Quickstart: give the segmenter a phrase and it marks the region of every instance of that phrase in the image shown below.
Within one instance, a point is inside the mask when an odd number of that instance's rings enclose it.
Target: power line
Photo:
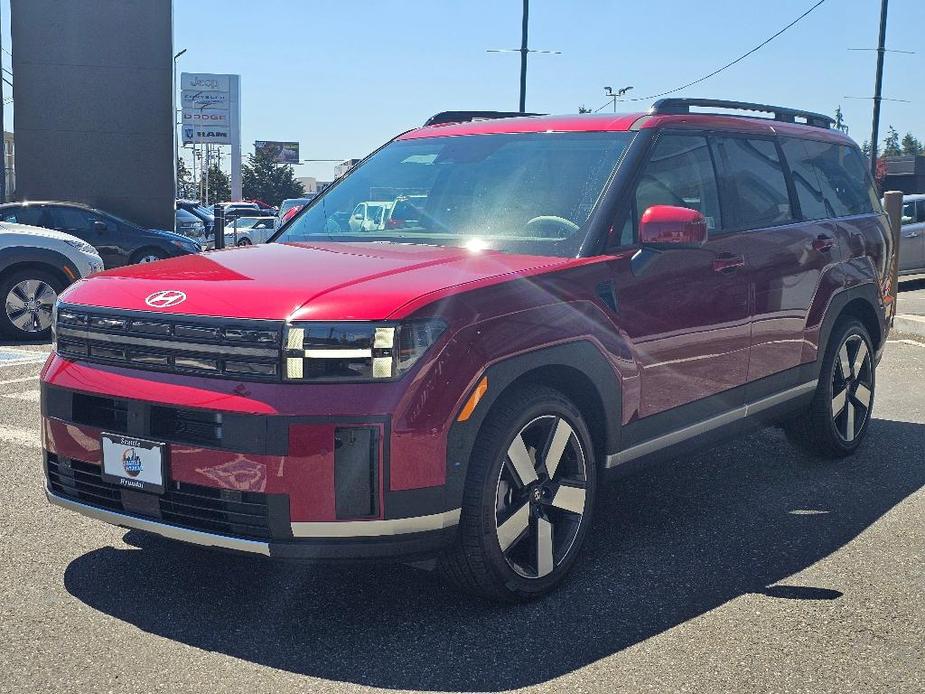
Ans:
[[[790,23],[750,50],[719,68],[702,77],[675,88],[644,97],[638,97],[622,100],[621,102],[629,102],[648,101],[677,92],[705,81],[711,78],[742,61],[762,48],[794,26],[827,1],[819,0],[815,4]],[[594,111],[597,112],[601,110],[612,102],[609,101]]]

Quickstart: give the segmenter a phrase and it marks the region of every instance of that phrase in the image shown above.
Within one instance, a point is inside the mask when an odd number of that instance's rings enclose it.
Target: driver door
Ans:
[[[615,261],[614,285],[617,293],[618,323],[631,343],[639,371],[638,421],[626,427],[627,444],[649,439],[719,414],[739,404],[747,374],[750,338],[750,306],[745,254],[741,234],[723,234],[717,174],[705,135],[662,133],[654,144],[632,195],[622,246],[634,246],[640,216],[651,205],[669,205],[696,209],[707,219],[708,241],[700,248],[656,251],[646,248],[632,257]]]

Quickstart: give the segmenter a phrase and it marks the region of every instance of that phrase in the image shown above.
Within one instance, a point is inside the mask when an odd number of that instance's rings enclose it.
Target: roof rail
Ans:
[[[432,116],[425,121],[424,126],[439,125],[443,124],[467,122],[475,120],[482,120],[536,116],[544,114],[517,112],[491,111],[443,111]]]
[[[656,101],[649,110],[649,114],[689,114],[691,107],[718,108],[734,110],[755,111],[773,114],[773,120],[789,123],[798,123],[797,119],[804,119],[806,125],[828,129],[834,125],[834,119],[826,115],[807,111],[756,103],[698,98],[669,98]]]

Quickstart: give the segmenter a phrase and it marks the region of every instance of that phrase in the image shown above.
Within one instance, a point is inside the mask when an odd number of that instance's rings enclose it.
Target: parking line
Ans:
[[[35,376],[24,377],[20,378],[4,380],[0,380],[0,386],[13,384],[26,382],[34,380],[38,380],[39,376],[35,374]]]
[[[40,398],[40,389],[32,389],[29,390],[6,394],[1,395],[3,398],[20,400],[28,402],[39,402]]]
[[[898,338],[894,339],[888,339],[887,342],[890,343],[899,343],[912,345],[920,347],[925,347],[925,342],[920,342],[915,340],[902,338]]]
[[[4,425],[0,425],[0,442],[26,447],[35,448],[40,447],[40,436],[39,432],[35,430],[10,427]]]

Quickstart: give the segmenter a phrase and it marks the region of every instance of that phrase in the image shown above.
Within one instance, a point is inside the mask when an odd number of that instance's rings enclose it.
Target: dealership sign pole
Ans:
[[[184,144],[195,143],[231,145],[231,200],[240,200],[242,196],[241,169],[240,76],[229,74],[195,73],[181,73],[182,131]]]

